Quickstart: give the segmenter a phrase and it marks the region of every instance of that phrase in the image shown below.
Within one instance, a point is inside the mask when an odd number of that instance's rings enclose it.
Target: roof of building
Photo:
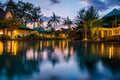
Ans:
[[[23,30],[27,30],[32,31],[34,29],[30,29],[30,28],[26,26],[23,26],[17,29]]]
[[[0,19],[4,19],[8,11],[10,11],[13,17],[13,14],[12,10],[11,10],[7,8],[5,11],[1,8],[0,9]]]
[[[120,10],[116,9],[113,9],[113,10],[104,16],[103,18],[107,18],[111,17],[120,16]]]
[[[45,29],[41,27],[39,28],[33,28],[33,30],[38,31],[40,33],[51,33],[53,31],[51,30],[45,30]]]

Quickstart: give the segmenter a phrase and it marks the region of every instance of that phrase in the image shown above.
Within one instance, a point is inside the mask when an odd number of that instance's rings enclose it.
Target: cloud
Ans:
[[[92,5],[97,9],[103,11],[101,10],[105,10],[111,7],[118,6],[120,6],[120,0],[79,0],[85,2],[90,5]]]
[[[58,0],[49,0],[53,3],[51,4],[57,4],[61,2]]]

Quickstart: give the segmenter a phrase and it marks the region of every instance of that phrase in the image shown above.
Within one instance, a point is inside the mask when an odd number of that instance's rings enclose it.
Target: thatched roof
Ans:
[[[12,10],[11,10],[7,8],[4,12],[4,10],[0,8],[0,19],[4,19],[8,11],[11,11],[9,12],[13,15],[12,16],[14,15]]]

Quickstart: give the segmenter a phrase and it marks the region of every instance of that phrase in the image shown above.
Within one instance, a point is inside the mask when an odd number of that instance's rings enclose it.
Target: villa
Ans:
[[[25,37],[23,36],[28,36],[29,35],[32,30],[33,32],[33,30],[25,26],[23,26],[12,31],[12,29],[10,28],[6,28],[8,27],[2,26],[0,24],[0,36],[8,36],[12,38],[13,39],[14,39],[18,36]],[[13,13],[10,9],[6,9],[4,12],[4,10],[0,8],[0,20],[9,19],[10,19],[14,18],[14,14]]]
[[[117,36],[120,35],[120,10],[116,9],[113,9],[112,11],[107,14],[102,18],[103,22],[103,26],[102,26],[98,28],[94,28],[93,30],[98,30],[98,34],[99,38],[105,38],[113,36]]]

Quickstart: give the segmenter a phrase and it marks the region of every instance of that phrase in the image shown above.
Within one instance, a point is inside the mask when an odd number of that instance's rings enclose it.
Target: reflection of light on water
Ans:
[[[102,42],[101,47],[101,54],[104,54],[104,44]]]
[[[49,47],[50,45],[50,41],[46,41],[46,46]]]
[[[43,60],[46,60],[48,58],[48,54],[47,50],[44,50],[42,54],[43,54]]]
[[[69,53],[67,47],[63,52],[65,56],[68,56]]]
[[[40,50],[42,50],[43,44],[42,46],[42,41],[40,41]]]
[[[63,52],[60,48],[56,47],[54,49],[54,53],[56,56],[57,57],[61,59],[63,58]]]
[[[17,49],[18,45],[16,41],[14,42],[12,42],[12,49],[13,55],[16,55],[17,53]]]
[[[26,56],[27,60],[37,60],[38,56],[38,53],[33,51],[33,49],[28,50],[26,52]]]
[[[0,40],[0,55],[2,55],[3,51],[3,44]]]
[[[56,42],[52,41],[52,48],[54,48],[54,43]]]
[[[109,58],[112,58],[113,54],[113,45],[109,47]]]
[[[70,54],[73,55],[74,53],[74,49],[72,45],[70,49]]]
[[[62,41],[62,50],[64,50],[65,46],[65,41]]]

